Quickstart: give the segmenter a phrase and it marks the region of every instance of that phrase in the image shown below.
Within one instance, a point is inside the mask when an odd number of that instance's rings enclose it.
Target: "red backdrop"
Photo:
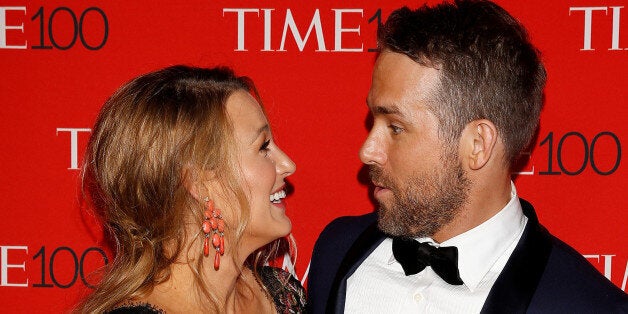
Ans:
[[[124,82],[142,73],[178,63],[204,66],[227,65],[254,79],[262,95],[277,141],[297,164],[298,171],[290,178],[296,192],[286,200],[299,248],[295,274],[305,280],[313,243],[324,226],[336,216],[372,212],[367,186],[357,180],[361,164],[356,154],[367,133],[365,97],[369,88],[376,28],[403,1],[312,1],[306,2],[278,1],[186,1],[178,5],[171,1],[28,1],[6,0],[0,3],[0,176],[2,207],[0,211],[0,303],[4,312],[36,311],[59,312],[68,310],[95,280],[87,274],[104,263],[109,254],[92,217],[81,212],[78,200],[78,166],[96,114],[107,97]],[[625,291],[628,254],[625,228],[627,221],[625,192],[626,172],[621,149],[627,138],[628,11],[623,0],[590,0],[530,1],[500,0],[501,4],[528,27],[533,41],[542,51],[549,75],[539,137],[516,182],[520,195],[535,204],[541,220],[552,232],[579,250],[602,272]]]

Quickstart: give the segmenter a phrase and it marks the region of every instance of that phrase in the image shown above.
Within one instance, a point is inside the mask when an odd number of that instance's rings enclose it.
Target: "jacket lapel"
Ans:
[[[481,313],[525,313],[535,292],[545,269],[552,248],[551,237],[546,229],[538,223],[538,219],[531,204],[524,200],[521,200],[524,215],[528,217],[528,221],[520,240],[504,268],[490,291]]]
[[[331,287],[326,309],[326,313],[344,313],[344,309],[346,294],[346,281],[355,271],[359,266],[370,254],[386,237],[377,227],[377,222],[374,222],[366,228],[362,234],[358,237],[343,259],[337,272]]]

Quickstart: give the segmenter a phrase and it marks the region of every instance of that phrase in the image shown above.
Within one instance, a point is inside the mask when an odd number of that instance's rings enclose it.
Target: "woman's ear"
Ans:
[[[201,180],[199,171],[197,167],[191,166],[185,166],[183,170],[183,184],[186,189],[191,196],[198,201],[202,201],[203,196],[204,194],[202,189],[204,188]]]
[[[466,149],[463,153],[469,168],[473,170],[478,170],[485,166],[494,154],[494,149],[498,138],[497,127],[489,120],[481,119],[470,122],[466,127],[461,138],[464,142]]]
[[[213,195],[216,191],[215,180],[215,176],[212,171],[202,170],[195,166],[186,166],[183,171],[183,184],[190,195],[195,199],[201,202],[204,202],[206,197]]]

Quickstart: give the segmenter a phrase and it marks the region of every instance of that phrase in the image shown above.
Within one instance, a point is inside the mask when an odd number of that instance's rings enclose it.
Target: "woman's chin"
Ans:
[[[276,224],[275,223],[275,227],[279,236],[277,238],[285,237],[285,236],[289,235],[292,229],[292,224],[289,218],[285,215],[282,215],[284,216],[280,218],[275,220]]]
[[[261,247],[276,240],[289,235],[291,232],[292,226],[291,222],[287,216],[283,215],[283,217],[274,218],[273,220],[265,225],[266,226],[263,230],[259,230],[249,233],[250,239]]]

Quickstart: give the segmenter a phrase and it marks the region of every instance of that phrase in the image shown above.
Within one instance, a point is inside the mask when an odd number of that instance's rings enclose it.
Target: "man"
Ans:
[[[379,208],[376,213],[358,217],[341,217],[325,228],[314,249],[308,285],[309,302],[313,313],[512,313],[535,312],[564,313],[607,313],[628,312],[628,297],[597,271],[577,252],[550,234],[539,224],[532,205],[518,197],[510,176],[513,163],[534,137],[538,125],[546,74],[537,51],[530,43],[523,27],[503,9],[489,1],[457,1],[432,7],[424,6],[415,11],[404,8],[394,11],[377,35],[381,51],[376,61],[367,103],[373,118],[373,126],[360,151],[360,158],[369,168]]]

